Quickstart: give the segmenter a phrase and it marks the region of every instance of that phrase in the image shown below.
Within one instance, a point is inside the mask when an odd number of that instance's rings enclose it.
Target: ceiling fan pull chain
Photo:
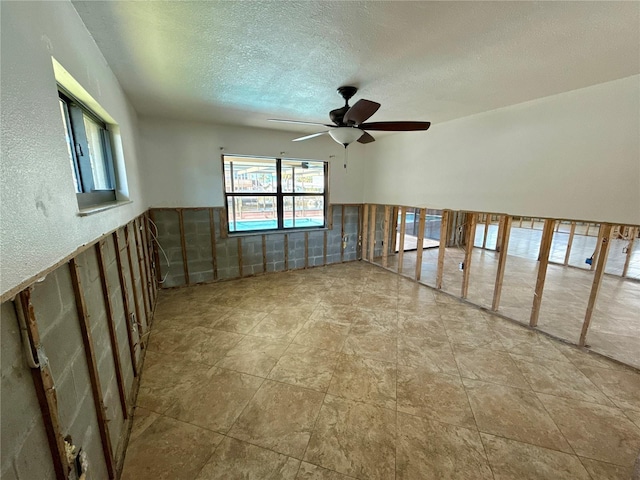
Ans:
[[[348,155],[348,151],[346,143],[344,146],[345,158],[344,163],[344,167],[345,171],[347,171]]]

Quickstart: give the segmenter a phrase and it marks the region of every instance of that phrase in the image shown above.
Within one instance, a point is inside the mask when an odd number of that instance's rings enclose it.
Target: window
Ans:
[[[84,208],[116,200],[115,187],[115,177],[113,165],[110,136],[107,126],[98,116],[64,91],[59,91],[59,104],[65,131],[69,156],[74,177],[75,188],[79,207]]]
[[[321,228],[325,226],[328,167],[326,162],[289,159],[258,158],[223,155],[225,192],[229,233],[238,232],[310,228]]]

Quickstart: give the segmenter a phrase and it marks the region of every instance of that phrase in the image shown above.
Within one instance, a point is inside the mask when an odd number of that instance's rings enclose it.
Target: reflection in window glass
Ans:
[[[102,127],[85,115],[84,120],[85,129],[94,183],[94,190],[109,190],[113,188],[111,184],[109,173],[107,169],[107,162],[104,156],[105,150],[103,146]]]
[[[323,193],[325,186],[324,163],[320,162],[292,160],[282,160],[282,188],[284,193]]]
[[[324,225],[324,196],[302,196],[298,197],[288,196],[284,196],[284,228],[291,228],[314,227],[320,227]]]
[[[225,157],[224,170],[225,168],[225,191],[228,193],[260,193],[264,192],[273,193],[277,192],[277,176],[275,160],[246,158],[238,157]]]
[[[65,132],[65,136],[70,163],[73,175],[74,182],[76,194],[81,192],[79,180],[79,175],[74,160],[74,156],[72,152],[72,148],[74,148],[73,143],[71,139],[68,120],[67,115],[67,106],[63,100],[59,98],[59,104],[63,121],[64,128]]]
[[[227,204],[229,215],[229,231],[247,231],[277,229],[277,202],[275,196],[236,196],[227,198]]]

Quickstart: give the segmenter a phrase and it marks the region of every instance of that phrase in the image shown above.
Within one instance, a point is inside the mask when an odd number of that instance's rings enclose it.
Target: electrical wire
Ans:
[[[149,218],[150,223],[155,229],[155,234],[151,228],[148,228],[149,234],[150,232],[152,238],[155,242],[162,253],[166,261],[167,265],[167,272],[161,281],[158,281],[158,283],[163,284],[166,280],[168,276],[168,271],[171,265],[168,257],[165,251],[162,247],[159,241],[158,236],[158,228],[156,224]],[[158,264],[158,268],[160,267]]]

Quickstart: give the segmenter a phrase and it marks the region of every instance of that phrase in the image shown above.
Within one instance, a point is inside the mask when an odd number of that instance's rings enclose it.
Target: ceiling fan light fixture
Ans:
[[[350,144],[356,141],[363,135],[363,131],[355,127],[338,127],[329,131],[329,135],[338,143],[346,147]]]

